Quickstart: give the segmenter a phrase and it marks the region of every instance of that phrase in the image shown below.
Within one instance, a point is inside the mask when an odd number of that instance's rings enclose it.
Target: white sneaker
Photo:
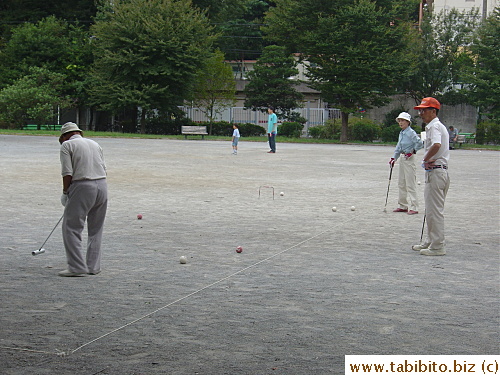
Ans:
[[[412,250],[416,251],[420,251],[424,249],[427,249],[429,245],[423,244],[419,245],[414,245],[412,246]]]
[[[420,255],[433,256],[441,256],[446,254],[446,252],[444,248],[440,249],[423,249],[420,251]]]

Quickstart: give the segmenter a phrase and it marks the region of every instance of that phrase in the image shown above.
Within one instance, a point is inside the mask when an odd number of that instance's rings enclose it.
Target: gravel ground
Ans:
[[[63,213],[60,201],[61,184],[57,138],[0,135],[1,258],[0,373],[8,375],[35,374],[215,374],[247,375],[288,374],[343,374],[345,355],[486,355],[499,354],[499,153],[493,151],[451,150],[450,171],[451,185],[446,204],[447,256],[426,258],[411,250],[411,245],[419,242],[423,219],[423,171],[418,169],[420,214],[412,216],[390,212],[397,207],[397,167],[392,176],[387,213],[383,213],[388,184],[389,169],[387,163],[394,149],[388,146],[284,144],[278,142],[277,154],[267,154],[267,144],[240,141],[238,156],[231,155],[231,142],[190,140],[96,139],[104,149],[107,164],[110,201],[103,242],[102,274],[79,278],[63,278],[56,275],[66,264],[59,227],[47,241],[44,254],[33,257],[30,252],[39,248]],[[180,264],[179,256],[187,256],[187,265]],[[242,254],[234,252],[237,246],[243,246]]]

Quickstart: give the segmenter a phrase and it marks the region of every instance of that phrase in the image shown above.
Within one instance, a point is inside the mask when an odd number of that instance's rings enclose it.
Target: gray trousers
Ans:
[[[444,220],[444,209],[445,199],[449,188],[450,182],[447,169],[435,169],[430,171],[426,171],[426,182],[424,191],[427,228],[427,238],[423,245],[428,246],[429,249],[437,250],[443,249],[445,245]]]
[[[106,179],[99,179],[97,180],[89,180],[73,181],[68,191],[68,201],[65,207],[64,216],[62,224],[62,233],[66,254],[68,266],[68,270],[72,272],[90,273],[100,271],[101,249],[101,244],[103,229],[107,208],[107,184]],[[87,221],[88,239],[87,244],[86,259],[83,255],[82,236],[86,220]]]

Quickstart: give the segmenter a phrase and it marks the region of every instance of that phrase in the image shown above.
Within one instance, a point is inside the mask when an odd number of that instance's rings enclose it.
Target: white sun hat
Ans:
[[[410,114],[406,112],[401,112],[396,119],[396,120],[399,119],[403,119],[409,121],[411,124],[411,120],[412,118]]]
[[[75,123],[71,122],[66,122],[61,128],[61,135],[63,135],[69,132],[78,131],[78,132],[82,132],[82,131]]]

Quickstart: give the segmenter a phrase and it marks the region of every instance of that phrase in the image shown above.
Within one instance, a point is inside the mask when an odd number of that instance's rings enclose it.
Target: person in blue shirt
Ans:
[[[410,215],[418,214],[418,201],[416,189],[416,172],[415,155],[417,151],[423,148],[423,143],[421,139],[411,127],[411,115],[406,112],[401,112],[396,119],[401,129],[395,151],[394,156],[390,159],[389,164],[392,168],[397,160],[400,159],[400,163],[398,183],[399,190],[398,207],[392,212],[404,212]]]
[[[276,151],[276,145],[277,123],[277,117],[272,106],[268,107],[268,115],[269,113],[268,122],[268,130],[267,128],[268,136],[268,140],[270,148],[270,151],[267,153],[275,153]]]

